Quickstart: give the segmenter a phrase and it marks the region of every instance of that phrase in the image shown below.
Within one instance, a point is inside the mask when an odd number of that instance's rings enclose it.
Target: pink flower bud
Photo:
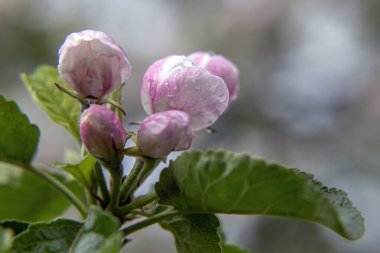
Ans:
[[[90,30],[86,30],[81,32],[68,35],[64,43],[59,50],[59,63],[58,67],[60,74],[65,81],[69,84],[80,94],[86,98],[101,98],[119,87],[131,76],[131,68],[124,50],[109,36],[103,32]]]
[[[239,90],[239,71],[235,64],[221,55],[217,55],[210,52],[196,52],[188,56],[196,65],[204,68],[214,75],[221,77],[225,82],[229,91],[229,104],[237,99],[238,94]]]
[[[184,56],[169,56],[154,63],[149,67],[144,76],[141,86],[141,97],[144,109],[149,114],[169,110],[178,110],[186,112],[190,115],[191,126],[196,130],[203,129],[213,124],[225,110],[228,104],[229,96],[228,90],[225,83],[221,78],[214,75],[202,68],[194,65],[189,59]]]
[[[80,134],[83,142],[88,151],[95,157],[110,165],[118,165],[123,157],[122,155],[126,139],[126,133],[116,113],[104,106],[93,104],[82,113],[80,125]]]
[[[161,158],[166,156],[173,151],[178,151],[187,150],[190,146],[194,137],[193,129],[190,126],[190,118],[188,114],[182,111],[170,110],[153,114],[146,118],[142,123],[137,134],[137,141],[140,149],[144,155],[155,158]]]

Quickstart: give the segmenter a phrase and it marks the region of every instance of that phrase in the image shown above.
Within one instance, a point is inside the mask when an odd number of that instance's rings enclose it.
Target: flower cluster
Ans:
[[[172,55],[159,60],[152,64],[145,73],[141,85],[141,97],[143,108],[150,115],[143,120],[137,133],[136,142],[137,148],[142,155],[155,158],[163,158],[173,151],[185,150],[189,148],[195,136],[194,132],[211,126],[237,97],[239,88],[239,72],[235,65],[230,61],[222,56],[207,52],[197,52],[188,56]],[[101,105],[104,98],[127,81],[131,74],[131,66],[123,49],[109,35],[98,31],[86,30],[78,33],[73,33],[68,36],[59,51],[59,62],[58,69],[63,79],[77,92],[77,96],[83,100],[89,101],[81,116],[80,127],[81,138],[88,151],[107,165],[112,166],[120,162],[123,156],[123,151],[127,135],[117,114],[106,106]]]

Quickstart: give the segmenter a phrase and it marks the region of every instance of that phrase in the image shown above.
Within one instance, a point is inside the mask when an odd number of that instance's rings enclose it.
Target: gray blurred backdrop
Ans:
[[[376,253],[380,252],[380,148],[380,29],[380,0],[188,0],[118,0],[112,1],[90,0],[0,0],[0,92],[19,103],[20,107],[43,130],[37,162],[49,164],[63,159],[63,151],[68,148],[77,149],[72,138],[60,127],[55,125],[33,104],[19,78],[19,72],[29,72],[42,63],[56,65],[58,49],[68,33],[88,29],[101,30],[113,36],[126,51],[133,67],[133,75],[125,87],[123,104],[128,112],[128,120],[141,120],[146,116],[139,101],[139,84],[145,70],[153,61],[170,54],[188,54],[198,50],[211,50],[226,56],[235,62],[241,71],[241,91],[239,99],[215,125],[217,134],[199,133],[193,148],[222,148],[237,152],[245,152],[313,173],[324,183],[344,189],[366,218],[366,235],[356,242],[346,241],[327,229],[315,224],[268,217],[222,216],[228,240],[260,253],[284,252],[321,253]],[[136,253],[175,252],[171,235],[155,226],[135,235],[128,251]]]

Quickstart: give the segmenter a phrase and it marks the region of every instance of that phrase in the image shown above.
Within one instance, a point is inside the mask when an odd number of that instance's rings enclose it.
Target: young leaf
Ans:
[[[253,253],[245,250],[243,250],[241,249],[236,246],[232,245],[224,245],[222,251],[222,253]]]
[[[122,95],[122,91],[124,87],[124,84],[121,85],[121,86],[114,91],[109,95],[109,99],[116,102],[117,104],[121,105]],[[114,105],[109,105],[110,109],[111,109],[117,113],[122,123],[123,123],[123,114],[120,110],[119,108],[118,108]]]
[[[93,156],[89,155],[88,155],[78,164],[55,164],[56,167],[64,169],[66,171],[76,178],[77,180],[89,190],[90,190],[91,184],[91,173],[94,166],[96,162],[96,160]]]
[[[176,246],[178,253],[221,253],[221,240],[218,234],[218,230],[220,225],[218,218],[212,214],[188,214],[190,215],[177,216],[163,221],[159,223],[164,229],[168,230],[172,233],[175,238]]]
[[[16,103],[10,101],[6,101],[4,97],[0,95],[0,162],[8,162],[24,164],[28,164],[31,162],[36,151],[39,140],[39,130],[36,125],[31,124],[26,116],[21,113]]]
[[[23,220],[32,222],[35,221],[46,221],[52,219],[66,210],[71,204],[62,194],[41,178],[30,172],[19,168],[2,163],[0,163],[0,220],[11,219]],[[81,190],[79,184],[59,176],[58,179],[72,190],[78,194]]]
[[[0,227],[0,253],[9,253],[12,245],[12,239],[13,235],[11,230]]]
[[[208,151],[204,153],[196,150],[182,155],[161,173],[160,180],[156,185],[156,191],[159,196],[159,203],[166,205],[172,205],[184,213],[208,212],[217,213],[242,214],[270,215],[302,219],[307,221],[316,222],[326,226],[348,239],[358,239],[364,233],[364,220],[360,213],[354,206],[343,191],[324,186],[309,175],[294,169],[289,169],[276,164],[269,164],[262,160],[254,159],[247,155],[218,151]]]
[[[120,225],[118,220],[113,216],[109,213],[104,211],[97,207],[91,207],[89,213],[87,220],[78,234],[75,242],[70,249],[70,253],[85,253],[89,252],[98,253],[118,253],[121,247],[121,234],[119,230]]]
[[[31,252],[36,253],[67,253],[76,236],[82,225],[83,224],[73,220],[62,219],[58,219],[49,223],[39,223],[31,224],[28,229],[14,238],[12,252],[17,253]]]
[[[122,234],[120,233],[114,233],[109,236],[99,248],[94,251],[94,253],[119,253],[121,248]],[[84,250],[83,252],[85,252]]]
[[[71,149],[67,149],[64,151],[63,158],[64,163],[76,164],[81,162],[82,158],[80,153]]]
[[[80,105],[78,101],[66,94],[56,88],[55,83],[57,83],[66,88],[68,87],[60,76],[56,68],[52,66],[45,65],[38,68],[30,75],[22,73],[21,78],[29,92],[30,92],[34,101],[50,118],[54,122],[62,126],[80,143],[79,128],[79,123]]]
[[[29,225],[30,224],[22,221],[12,220],[6,220],[4,221],[0,221],[0,228],[5,228],[12,229],[15,235],[17,235],[22,232],[26,230],[28,227]]]

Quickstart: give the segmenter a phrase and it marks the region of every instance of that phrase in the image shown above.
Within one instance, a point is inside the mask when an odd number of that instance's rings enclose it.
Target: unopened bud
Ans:
[[[204,68],[214,75],[221,77],[225,82],[229,91],[229,104],[237,99],[239,90],[239,71],[236,65],[222,55],[213,54],[212,52],[204,52],[196,52],[188,56],[197,66]]]
[[[144,155],[155,158],[161,158],[167,156],[173,151],[178,151],[187,150],[190,146],[194,137],[193,129],[190,126],[190,118],[188,114],[182,111],[170,110],[153,114],[146,118],[142,123],[138,131],[137,138],[138,147]]]
[[[64,43],[59,50],[59,63],[58,67],[60,74],[64,80],[76,90],[82,97],[87,98],[99,99],[121,86],[131,75],[131,66],[123,49],[115,42],[113,38],[102,32],[90,30],[86,30],[81,32],[68,35]]]
[[[95,157],[99,159],[108,165],[119,165],[123,157],[123,151],[126,140],[126,134],[124,129],[117,114],[108,108],[97,104],[93,104],[82,113],[80,125],[80,134],[83,142],[88,151]]]
[[[229,92],[223,79],[212,74],[203,68],[195,66],[193,62],[184,56],[173,55],[155,62],[149,67],[144,76],[141,86],[141,97],[144,109],[149,114],[170,110],[179,110],[189,114],[192,128],[196,130],[207,128],[214,123],[225,110],[228,104],[229,96]]]

